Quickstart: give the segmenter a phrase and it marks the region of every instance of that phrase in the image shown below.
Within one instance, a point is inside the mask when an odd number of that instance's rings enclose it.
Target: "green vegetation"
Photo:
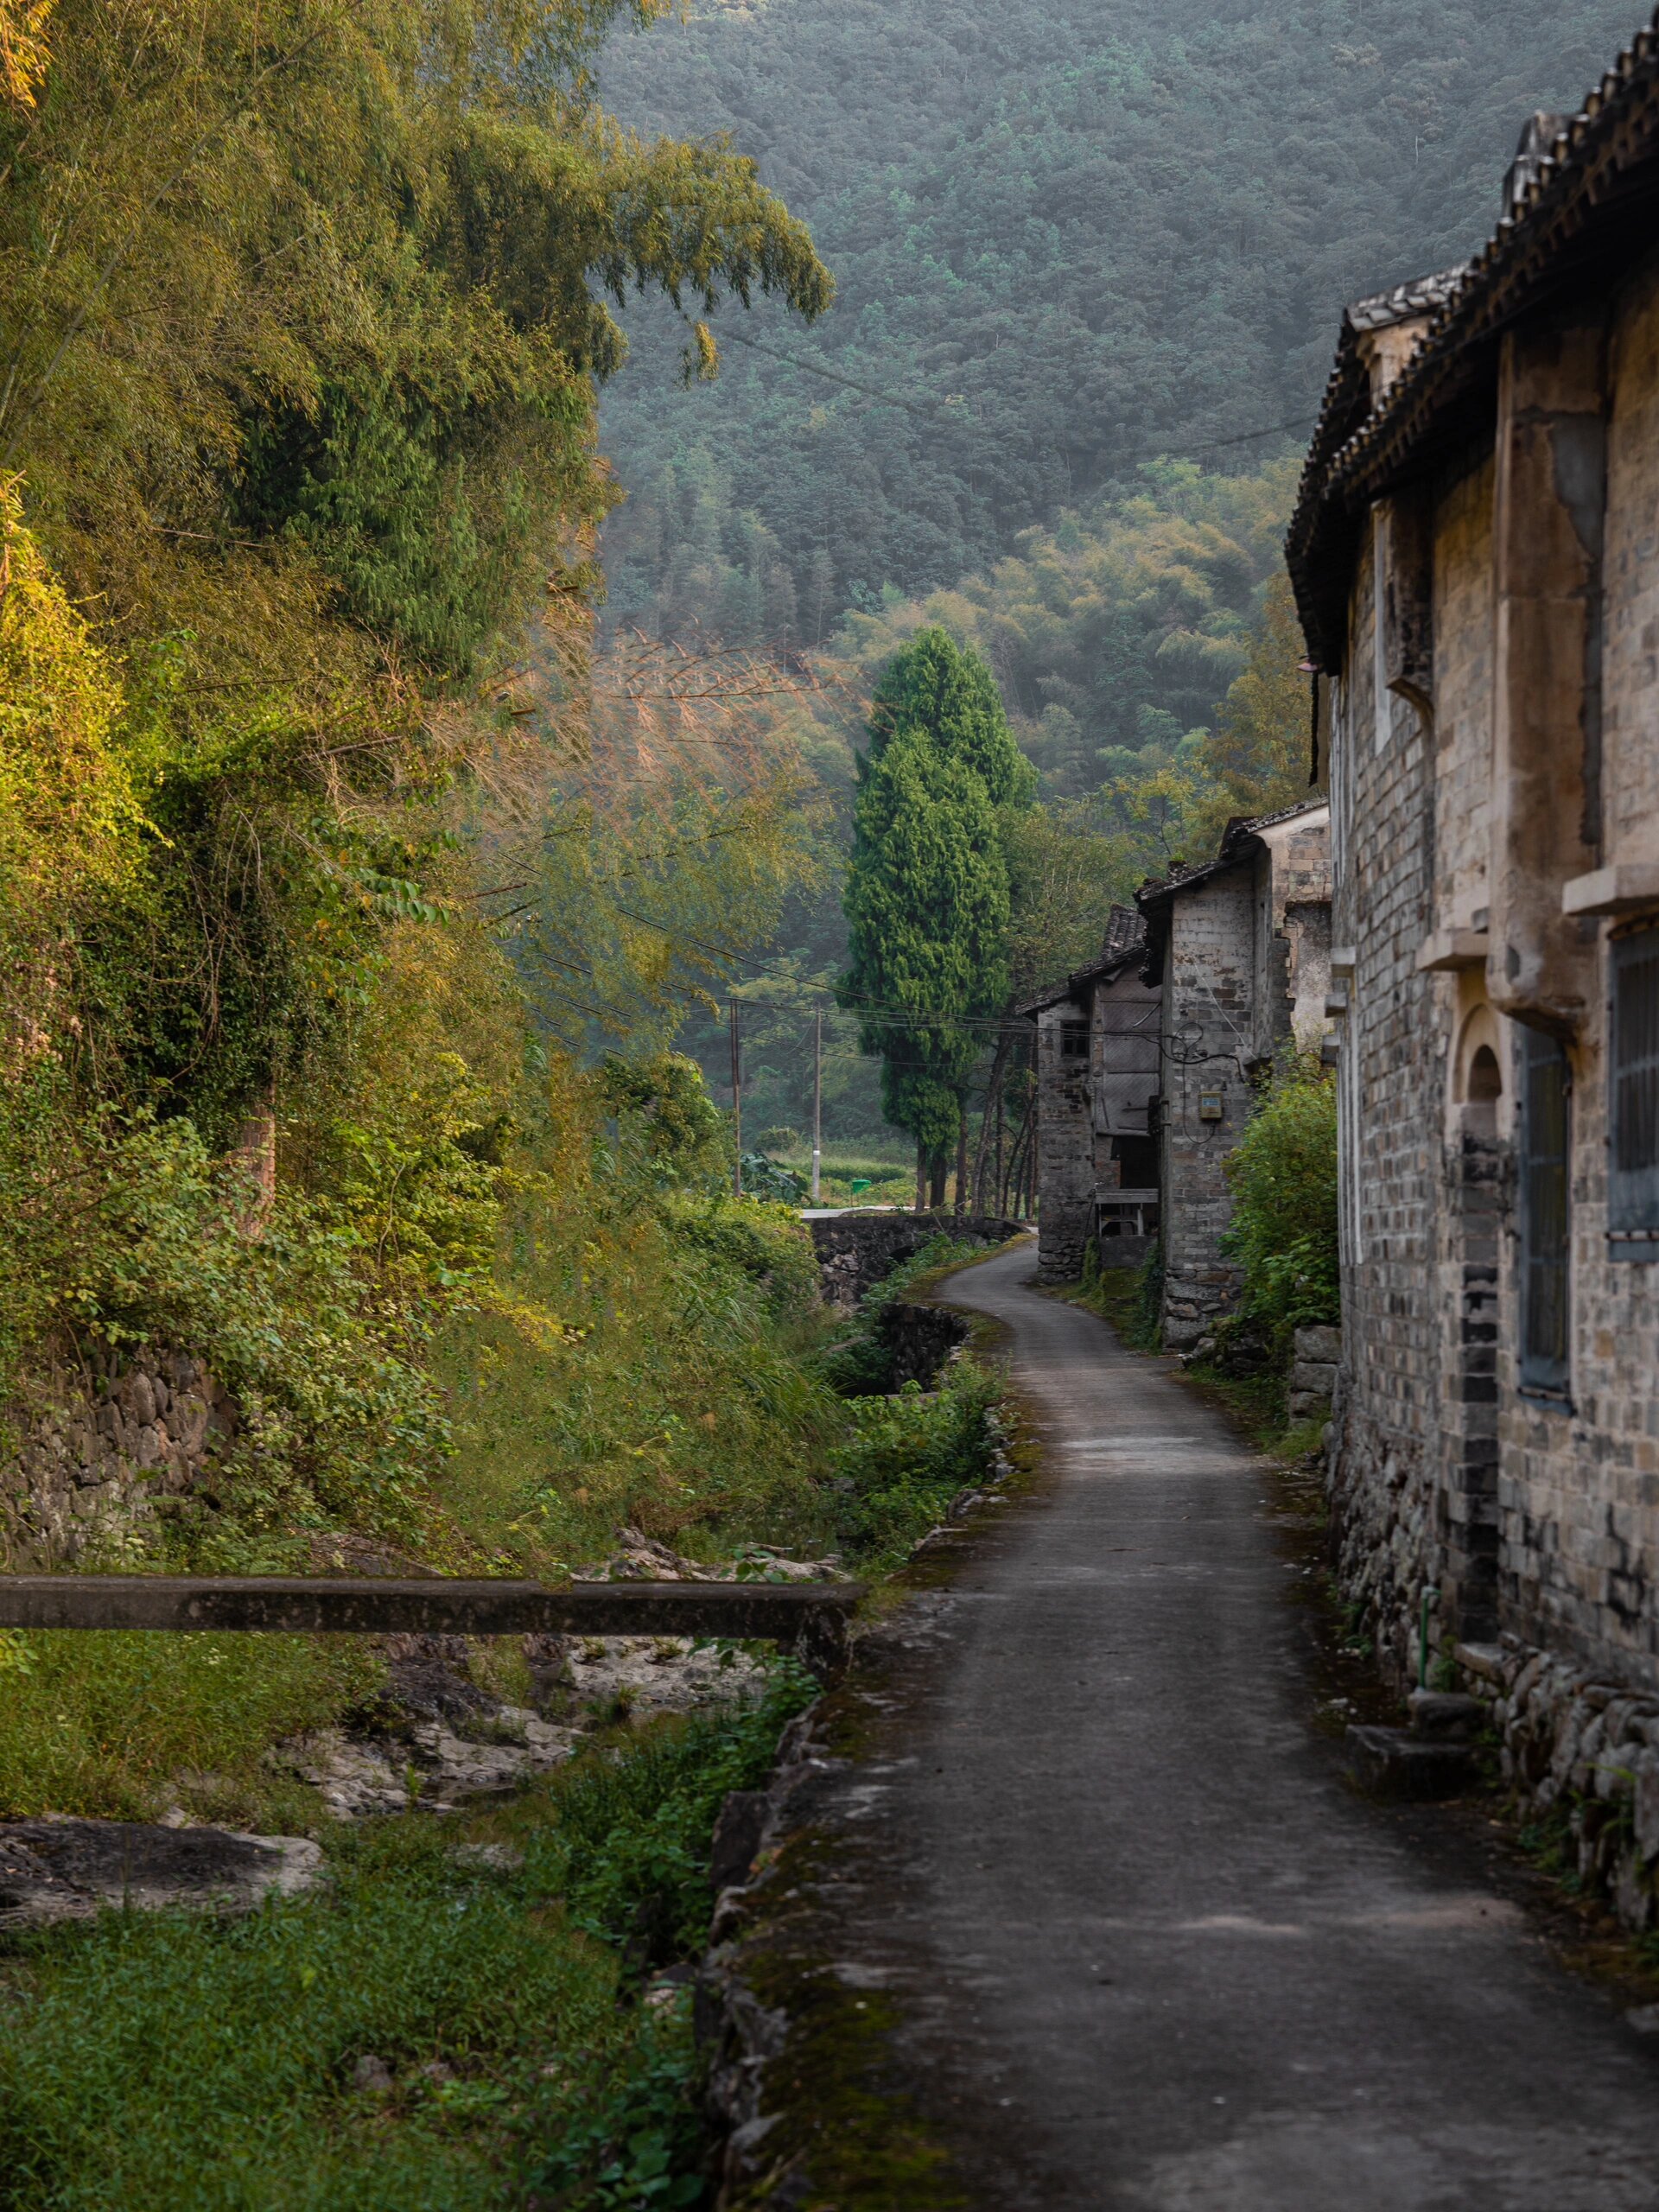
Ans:
[[[1223,1248],[1243,1265],[1244,1281],[1240,1318],[1268,1331],[1279,1358],[1287,1358],[1292,1334],[1298,1326],[1334,1323],[1339,1317],[1336,1084],[1334,1074],[1312,1056],[1287,1057],[1224,1166],[1234,1203],[1232,1218]]]
[[[471,0],[464,7],[207,0],[157,12],[63,1],[35,15],[0,132],[5,489],[0,629],[0,1394],[31,1419],[46,1351],[143,1344],[188,1348],[233,1392],[244,1417],[203,1495],[132,1547],[129,1565],[291,1566],[313,1534],[355,1530],[447,1563],[550,1563],[629,1518],[670,1530],[746,1511],[768,1529],[828,1449],[824,1407],[793,1362],[810,1257],[781,1216],[731,1216],[718,1194],[727,1141],[693,1068],[649,1051],[705,955],[649,931],[614,946],[575,1025],[550,963],[621,877],[641,911],[715,905],[737,937],[772,918],[806,834],[798,780],[639,769],[608,814],[592,797],[608,725],[588,646],[592,527],[615,493],[591,443],[594,391],[625,352],[606,300],[647,286],[690,302],[772,293],[810,318],[830,296],[808,238],[734,152],[622,134],[596,105],[592,60],[618,16],[645,23],[653,0]],[[595,1020],[641,1062],[583,1065]]]
[[[226,1924],[171,1914],[108,1913],[94,1923],[17,1940],[0,1972],[0,2203],[36,2212],[306,2206],[308,2212],[461,2211],[520,2202],[527,2190],[573,2212],[696,2202],[700,2191],[690,2024],[681,2003],[660,2012],[637,2003],[641,1970],[688,1957],[703,1938],[712,1903],[707,1874],[709,1840],[723,1793],[763,1779],[781,1727],[810,1686],[784,1668],[760,1701],[659,1729],[638,1745],[596,1748],[504,1813],[473,1820],[390,1819],[331,1839],[328,1887]],[[455,1852],[462,1839],[517,1847],[524,1863],[502,1868]],[[384,2063],[386,2086],[357,2078],[365,2058]]]
[[[814,1256],[791,1210],[729,1197],[730,1135],[693,1064],[664,1050],[690,996],[721,982],[817,871],[822,811],[799,757],[753,739],[746,677],[691,677],[597,640],[594,532],[617,490],[593,440],[597,385],[623,367],[619,302],[652,289],[696,315],[767,295],[810,321],[831,292],[807,235],[734,149],[623,132],[598,106],[592,66],[607,30],[660,12],[652,0],[186,0],[172,7],[0,4],[0,1406],[7,1427],[0,1518],[9,1561],[41,1552],[18,1451],[74,1366],[143,1346],[200,1358],[236,1402],[195,1488],[82,1548],[79,1564],[243,1571],[299,1567],[346,1541],[441,1568],[557,1573],[611,1550],[621,1522],[706,1554],[834,1539],[845,1449],[887,1464],[823,1374]],[[232,1925],[131,1914],[11,1942],[0,1966],[0,2202],[9,2207],[483,2206],[535,2195],[571,2208],[687,2202],[696,2131],[687,2023],[633,2004],[640,1966],[685,1956],[706,1924],[708,1833],[723,1793],[761,1776],[803,1685],[786,1671],[764,1705],[601,1747],[510,1815],[526,1862],[512,1878],[447,1856],[461,1823],[400,1820],[326,1838],[333,1886]],[[314,1795],[265,1764],[272,1742],[372,1705],[381,1669],[363,1646],[299,1638],[0,1637],[0,1810],[192,1815],[327,1831]],[[391,2069],[390,2092],[357,2081],[365,2056]]]
[[[912,1381],[895,1395],[870,1396],[854,1401],[852,1439],[838,1450],[836,1462],[845,1490],[837,1515],[837,1533],[853,1554],[880,1567],[901,1563],[919,1539],[943,1519],[954,1497],[982,1479],[986,1467],[987,1424],[1001,1394],[1000,1382],[970,1357],[950,1362],[931,1394]]]
[[[383,1678],[382,1665],[360,1639],[238,1635],[184,1637],[56,1631],[13,1638],[0,1652],[0,1809],[10,1818],[45,1814],[150,1821],[172,1802],[231,1827],[314,1827],[316,1802],[311,1792],[272,1773],[264,1758],[271,1743],[315,1726],[320,1717],[366,1700]]]
[[[1459,259],[1492,232],[1498,181],[1528,113],[1576,106],[1640,16],[1624,0],[1367,0],[1118,1],[1109,11],[1069,0],[1014,0],[995,10],[925,0],[774,0],[768,7],[697,7],[674,29],[613,41],[601,66],[607,96],[626,119],[652,130],[729,129],[806,220],[838,279],[836,309],[804,336],[772,315],[712,321],[725,357],[721,379],[661,401],[645,384],[615,387],[605,403],[604,433],[632,495],[607,533],[614,605],[628,617],[753,647],[827,645],[842,613],[987,575],[1026,528],[1052,529],[1160,452],[1204,459],[1206,446],[1313,416],[1343,302]],[[671,362],[683,332],[645,306],[627,317],[641,358]],[[1249,466],[1300,443],[1300,427],[1214,450],[1212,466]],[[1211,676],[1184,730],[1227,688]],[[791,361],[853,379],[850,390]]]

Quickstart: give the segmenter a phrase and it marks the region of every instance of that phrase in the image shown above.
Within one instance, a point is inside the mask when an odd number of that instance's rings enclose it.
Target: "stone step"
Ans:
[[[1482,1700],[1471,1695],[1420,1688],[1411,1692],[1408,1700],[1411,1732],[1418,1738],[1433,1741],[1466,1743],[1472,1741],[1487,1721],[1486,1708]]]
[[[1349,1771],[1358,1789],[1370,1797],[1395,1801],[1421,1801],[1454,1797],[1470,1786],[1475,1778],[1474,1754],[1468,1745],[1452,1741],[1427,1740],[1403,1729],[1370,1725],[1351,1725],[1345,1732]]]

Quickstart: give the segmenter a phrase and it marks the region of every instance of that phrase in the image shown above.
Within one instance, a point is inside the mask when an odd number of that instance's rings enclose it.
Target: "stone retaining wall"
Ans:
[[[995,1217],[887,1211],[871,1208],[813,1219],[808,1224],[819,1262],[825,1303],[851,1311],[868,1290],[911,1258],[931,1239],[941,1234],[988,1246],[999,1245],[1020,1232],[1020,1224]]]
[[[199,1362],[183,1354],[151,1350],[123,1352],[95,1344],[73,1351],[60,1346],[6,1412],[16,1446],[0,1467],[0,1554],[11,1571],[69,1566],[118,1550],[139,1520],[179,1509],[204,1485],[213,1459],[236,1433],[238,1414],[230,1395]]]

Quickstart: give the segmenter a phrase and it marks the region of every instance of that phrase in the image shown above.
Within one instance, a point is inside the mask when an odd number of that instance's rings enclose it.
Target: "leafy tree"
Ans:
[[[1008,987],[1009,874],[999,805],[1015,810],[1028,798],[1030,772],[1015,749],[988,671],[938,630],[925,630],[893,661],[878,686],[854,811],[854,843],[845,894],[851,957],[841,997],[861,1014],[861,1048],[882,1057],[882,1105],[888,1122],[910,1132],[939,1177],[943,1155],[962,1130],[966,1084],[980,1055],[982,1031],[974,1025],[1002,1010]]]
[[[1309,798],[1312,760],[1311,702],[1307,677],[1303,670],[1304,645],[1288,577],[1281,571],[1268,584],[1260,619],[1251,636],[1247,666],[1230,685],[1198,752],[1198,773],[1211,786],[1210,795],[1193,807],[1191,820],[1192,833],[1207,843],[1218,837],[1230,816],[1261,816],[1280,810]]]

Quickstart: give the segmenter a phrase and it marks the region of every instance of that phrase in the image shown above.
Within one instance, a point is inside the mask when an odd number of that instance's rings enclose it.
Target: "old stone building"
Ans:
[[[1236,1300],[1239,1272],[1220,1248],[1232,1208],[1222,1164],[1242,1135],[1263,1076],[1291,1039],[1306,1051],[1320,1048],[1330,986],[1329,810],[1321,799],[1269,819],[1230,823],[1215,860],[1143,887],[1137,899],[1148,931],[1144,980],[1160,991],[1162,1076],[1157,1111],[1162,1232],[1164,1342],[1174,1350],[1192,1348]]]
[[[1573,118],[1535,117],[1503,187],[1495,235],[1470,264],[1349,309],[1287,547],[1311,658],[1329,681],[1343,1202],[1344,1363],[1332,1465],[1344,1572],[1400,1674],[1414,1669],[1423,1622],[1449,1673],[1492,1699],[1512,1776],[1542,1803],[1572,1808],[1583,1867],[1611,1883],[1632,1920],[1650,1916],[1659,1815],[1659,39],[1645,32]]]
[[[1127,909],[1115,906],[1099,962],[1071,977],[1064,988],[1021,1007],[1036,1029],[1039,1274],[1047,1281],[1077,1280],[1090,1238],[1105,1266],[1137,1266],[1158,1232],[1159,1217],[1155,1145],[1147,1111],[1159,1090],[1159,992],[1141,979],[1147,942],[1140,917]]]

